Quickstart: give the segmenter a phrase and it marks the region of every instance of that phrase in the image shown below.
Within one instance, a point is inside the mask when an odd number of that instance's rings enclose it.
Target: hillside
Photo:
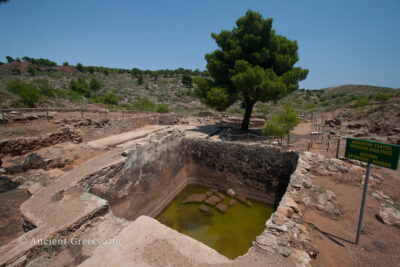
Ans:
[[[29,62],[15,62],[8,64],[0,65],[0,96],[2,108],[13,107],[25,107],[30,105],[25,103],[14,89],[10,89],[10,84],[22,82],[26,85],[31,85],[42,93],[34,105],[38,107],[54,106],[61,107],[77,107],[89,105],[95,107],[105,107],[123,109],[136,109],[150,111],[156,111],[161,104],[164,112],[171,111],[180,113],[193,114],[203,110],[212,110],[201,104],[195,95],[195,88],[182,84],[182,77],[199,75],[204,73],[181,69],[175,70],[150,71],[113,69],[98,67],[84,67],[80,72],[74,66],[38,66]],[[254,115],[267,117],[279,110],[284,105],[290,105],[301,113],[310,113],[329,112],[339,109],[361,109],[369,104],[378,105],[383,105],[385,109],[389,109],[398,102],[400,91],[391,88],[363,85],[343,85],[317,90],[307,90],[301,89],[287,96],[276,103],[257,103],[254,108]],[[226,113],[241,116],[243,111],[239,102],[230,107]],[[357,111],[351,115],[361,118],[365,112]],[[98,84],[94,89],[90,89],[91,83]],[[28,67],[34,68],[34,72],[28,73]],[[75,83],[75,87],[71,88],[71,82]],[[19,72],[14,70],[19,68]]]

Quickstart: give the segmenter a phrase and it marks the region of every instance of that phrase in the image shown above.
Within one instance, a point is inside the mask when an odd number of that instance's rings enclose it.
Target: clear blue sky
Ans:
[[[163,1],[93,0],[11,0],[8,4],[0,4],[0,61],[6,62],[5,56],[22,57],[22,56],[50,58],[60,64],[65,61],[77,64],[124,68],[159,69],[174,69],[180,67],[203,70],[207,64],[203,56],[217,48],[210,34],[225,29],[232,29],[237,19],[245,14],[246,10],[252,9],[274,19],[273,27],[278,33],[298,42],[300,60],[297,65],[310,70],[308,78],[300,84],[303,88],[315,89],[344,84],[366,84],[400,88],[400,0],[369,1],[313,0],[246,1],[226,0],[203,1],[175,0]]]

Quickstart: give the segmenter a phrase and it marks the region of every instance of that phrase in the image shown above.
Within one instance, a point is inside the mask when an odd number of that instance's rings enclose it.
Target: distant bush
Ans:
[[[95,91],[99,90],[101,87],[101,86],[100,82],[93,78],[94,79],[91,79],[89,86],[90,86],[90,90]]]
[[[193,80],[191,76],[186,74],[185,73],[182,77],[182,84],[184,84],[187,88],[191,88],[193,83]]]
[[[142,85],[143,83],[143,76],[141,75],[139,76],[137,81],[138,85]]]
[[[382,101],[382,102],[386,101],[391,97],[387,94],[383,93],[378,93],[372,98],[377,101]]]
[[[52,61],[48,59],[41,58],[37,59],[24,56],[22,59],[23,61],[32,63],[33,64],[40,66],[45,67],[57,66],[57,63]]]
[[[15,68],[11,70],[12,74],[15,75],[20,75],[21,73],[20,69],[16,68]]]
[[[65,63],[64,61],[62,65],[65,66],[69,66],[69,63],[66,61]]]
[[[366,106],[370,103],[370,99],[369,101],[368,97],[364,96],[359,96],[361,97],[357,97],[354,102],[354,106],[357,107],[362,107]]]
[[[23,103],[30,107],[35,107],[35,103],[40,99],[40,94],[37,90],[36,88],[31,85],[28,86],[23,88],[19,94]]]
[[[328,101],[325,101],[320,104],[323,108],[324,107],[331,105],[332,104]]]
[[[305,107],[305,109],[313,109],[315,106],[316,105],[312,103],[308,103]]]
[[[47,79],[38,79],[32,82],[36,85],[38,89],[40,94],[45,96],[50,97],[50,98],[55,96],[54,91],[54,90],[50,84],[49,83]]]
[[[19,80],[15,80],[10,82],[6,85],[6,90],[16,94],[20,97],[23,104],[29,107],[34,107],[36,102],[40,99],[40,94],[37,89],[33,84],[28,84],[23,82]]]
[[[159,104],[158,106],[157,104],[156,112],[161,113],[167,113],[169,112],[169,108],[167,104]]]
[[[155,107],[155,104],[151,101],[146,98],[138,100],[133,103],[132,104],[132,108],[135,109],[143,111],[154,111]]]
[[[76,80],[72,79],[70,82],[70,89],[75,92],[86,97],[89,97],[90,95],[90,89],[89,85],[84,78],[80,77]]]
[[[103,96],[103,101],[101,101],[105,104],[112,105],[118,105],[119,97],[118,97],[113,93],[109,93]]]
[[[27,67],[27,71],[31,76],[35,76],[36,74],[36,68],[34,66],[30,65]]]
[[[76,68],[78,71],[83,72],[84,72],[84,68],[82,64],[81,63],[77,63]]]
[[[92,74],[95,72],[95,68],[92,66],[88,66],[87,69],[88,72]]]

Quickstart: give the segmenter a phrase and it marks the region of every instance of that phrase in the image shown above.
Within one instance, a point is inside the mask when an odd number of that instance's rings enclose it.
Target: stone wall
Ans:
[[[188,183],[195,183],[217,188],[225,191],[229,188],[233,188],[238,194],[268,203],[277,205],[285,191],[290,178],[291,173],[295,170],[298,157],[297,153],[290,151],[281,151],[280,149],[268,146],[233,143],[200,139],[186,139],[186,147],[187,167]]]
[[[22,155],[27,153],[33,151],[59,143],[70,141],[71,142],[78,143],[82,142],[82,138],[76,131],[69,127],[64,127],[59,131],[48,134],[42,137],[18,138],[0,141],[0,157],[7,155]]]
[[[155,216],[187,185],[185,162],[185,145],[181,132],[163,132],[157,134],[147,142],[138,143],[135,149],[129,152],[126,161],[119,171],[118,166],[112,167],[100,174],[87,178],[81,185],[90,192],[108,200],[115,215],[130,220],[134,220],[141,215]]]
[[[285,191],[291,175],[295,168],[297,163],[298,154],[294,152],[286,152],[272,147],[256,145],[249,145],[199,139],[184,138],[182,133],[171,130],[166,132],[160,132],[143,142],[138,143],[136,147],[128,153],[127,159],[123,166],[108,167],[100,173],[91,175],[82,181],[81,185],[88,191],[108,200],[113,211],[118,216],[132,221],[141,215],[155,216],[188,184],[197,184],[217,188],[224,191],[232,187],[239,195],[277,205]]]

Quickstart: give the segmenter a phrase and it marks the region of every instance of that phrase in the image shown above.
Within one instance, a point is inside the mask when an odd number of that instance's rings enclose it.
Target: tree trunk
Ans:
[[[250,120],[251,115],[254,104],[253,102],[247,101],[246,102],[245,114],[244,116],[241,127],[242,130],[247,131],[249,126]]]

